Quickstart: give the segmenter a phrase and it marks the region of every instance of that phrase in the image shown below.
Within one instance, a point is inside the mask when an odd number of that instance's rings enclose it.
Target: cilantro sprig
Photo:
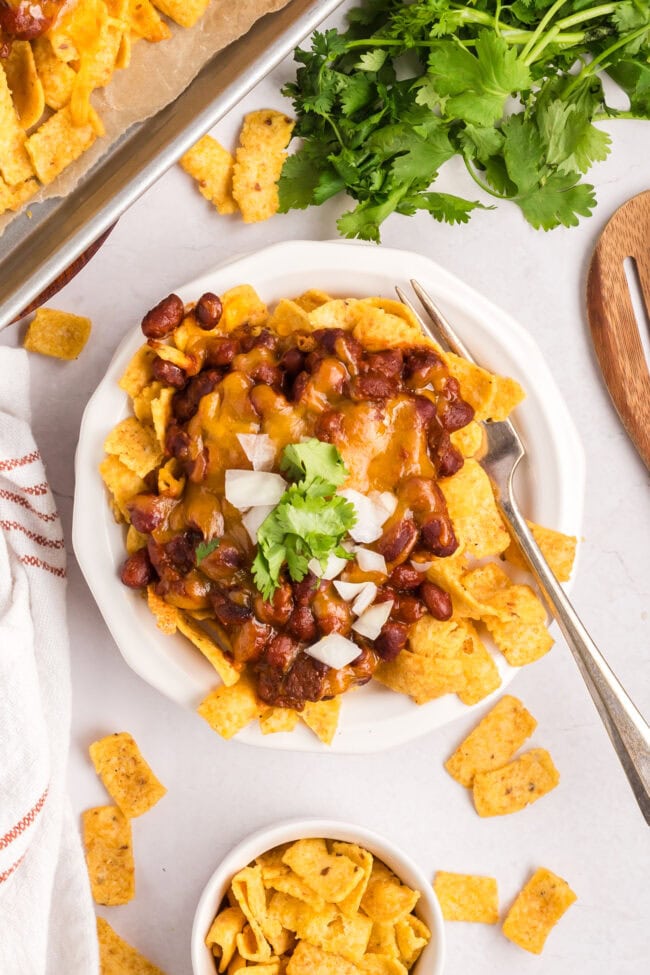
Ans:
[[[409,215],[423,209],[441,222],[464,223],[481,203],[431,189],[445,161],[460,155],[472,180],[493,198],[515,202],[533,227],[549,230],[560,225],[573,226],[595,206],[594,188],[581,177],[610,152],[610,137],[593,123],[617,117],[650,119],[650,0],[602,2],[595,0],[517,0],[507,5],[498,0],[413,0],[364,0],[349,12],[349,29],[313,33],[310,50],[297,49],[295,56],[300,66],[295,80],[283,92],[293,100],[302,147],[285,162],[280,183],[280,207],[283,211],[320,204],[344,190],[357,204],[339,219],[341,235],[380,241],[380,224],[394,212]],[[629,97],[629,110],[621,111],[608,104],[601,79],[607,74]]]
[[[291,580],[300,581],[307,575],[309,561],[315,557],[324,567],[329,555],[352,558],[340,542],[356,521],[356,513],[352,504],[336,493],[336,488],[344,482],[349,475],[338,449],[333,445],[312,438],[301,443],[287,445],[282,454],[281,469],[292,481],[277,505],[261,525],[257,532],[258,551],[252,567],[255,584],[266,600],[270,600],[279,583],[282,570],[285,565]]]

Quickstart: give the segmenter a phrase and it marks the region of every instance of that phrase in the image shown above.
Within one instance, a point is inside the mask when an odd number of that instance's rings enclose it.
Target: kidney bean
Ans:
[[[444,590],[429,580],[425,580],[422,584],[420,592],[428,610],[434,618],[441,621],[445,621],[451,618],[453,610],[452,601],[450,595]]]
[[[293,593],[296,606],[307,606],[311,604],[316,595],[320,590],[325,589],[331,584],[325,580],[319,580],[310,570],[300,582],[292,582]]]
[[[310,380],[310,375],[308,371],[303,371],[298,374],[293,383],[291,394],[291,399],[296,402],[299,402],[304,395]]]
[[[390,349],[379,352],[369,354],[366,360],[360,364],[360,373],[366,374],[380,375],[389,379],[400,379],[404,362],[403,359],[403,352],[399,349]]]
[[[232,643],[232,655],[237,663],[259,660],[265,647],[273,635],[273,629],[268,625],[260,622],[254,618],[250,618],[237,628]]]
[[[264,600],[261,595],[256,596],[254,605],[256,616],[263,622],[279,626],[285,625],[291,616],[294,608],[292,587],[288,582],[283,582],[275,591],[270,601]]]
[[[315,640],[317,633],[317,627],[314,615],[310,607],[303,605],[295,608],[292,613],[287,623],[287,628],[288,632],[302,642],[309,643]]]
[[[435,516],[421,526],[421,538],[423,546],[433,554],[439,557],[447,557],[453,554],[458,548],[458,542],[448,517],[440,516]]]
[[[205,330],[209,330],[217,326],[221,319],[223,311],[223,306],[220,298],[215,294],[211,292],[206,292],[200,298],[194,310],[198,325]]]
[[[448,434],[445,431],[439,440],[432,458],[439,478],[443,478],[452,476],[460,470],[464,464],[464,459],[460,451],[451,444]]]
[[[433,420],[437,412],[436,405],[432,400],[425,396],[421,395],[413,395],[412,401],[415,408],[416,414],[420,422],[425,426]]]
[[[256,382],[271,386],[281,387],[283,376],[279,367],[267,362],[261,362],[250,371],[250,377]]]
[[[167,429],[165,441],[165,450],[167,455],[174,457],[181,461],[185,461],[189,459],[191,450],[191,439],[188,433],[173,422]]]
[[[331,633],[340,633],[345,636],[351,631],[352,618],[350,606],[340,597],[336,594],[331,583],[328,589],[317,593],[312,604],[312,610],[319,630],[322,635],[327,635]]]
[[[422,574],[410,565],[402,564],[394,568],[388,580],[389,585],[398,590],[410,590],[418,588],[422,581]]]
[[[162,525],[168,516],[171,510],[176,504],[176,500],[168,497],[151,494],[141,494],[134,497],[127,505],[132,525],[138,531],[144,534],[149,534]]]
[[[182,575],[186,575],[196,567],[196,555],[195,550],[202,537],[200,533],[195,531],[190,530],[176,535],[165,544],[165,550],[174,568]]]
[[[187,375],[180,367],[157,356],[154,359],[152,365],[152,372],[153,378],[167,385],[173,386],[178,389],[182,389],[187,384]]]
[[[167,336],[182,323],[185,314],[183,302],[178,295],[172,293],[147,312],[142,321],[141,326],[144,335],[149,339],[161,339]]]
[[[27,41],[35,39],[45,33],[55,21],[56,11],[51,15],[45,15],[42,4],[29,3],[24,1],[13,6],[3,3],[0,7],[0,29],[13,38]],[[60,2],[57,6],[61,6]]]
[[[381,659],[387,662],[395,660],[406,644],[408,637],[408,628],[404,623],[388,621],[384,626],[379,636],[374,642],[374,650]]]
[[[432,348],[415,348],[406,353],[404,368],[404,377],[411,388],[421,388],[431,383],[439,373],[442,366],[442,361]]]
[[[379,374],[369,373],[354,377],[348,385],[348,394],[351,399],[357,402],[367,400],[382,400],[394,397],[399,393],[400,385],[396,378],[390,378]]]
[[[292,347],[285,352],[279,363],[280,368],[283,370],[288,378],[293,378],[304,368],[305,358],[304,354],[297,347]]]
[[[377,551],[389,562],[405,562],[418,539],[418,529],[412,519],[405,518],[386,529],[377,543]]]
[[[144,588],[152,582],[156,578],[156,574],[152,565],[147,549],[144,548],[137,551],[128,557],[123,564],[121,569],[120,576],[122,583],[129,588],[138,589]]]
[[[444,403],[439,413],[440,422],[444,429],[450,433],[465,427],[473,420],[475,413],[474,409],[462,398],[454,398]]]
[[[180,422],[187,422],[196,414],[201,399],[216,387],[223,377],[223,372],[218,369],[212,368],[203,371],[189,381],[185,389],[175,394],[172,401],[172,407],[174,415]]]
[[[409,624],[414,623],[425,614],[425,606],[419,599],[412,595],[400,594],[394,593],[392,596],[394,603],[391,613],[391,617],[398,621]]]
[[[238,593],[242,598],[242,602],[235,602],[228,593],[220,589],[216,589],[211,592],[209,597],[212,608],[216,618],[224,627],[237,626],[241,625],[252,617],[252,612],[248,603],[248,595],[245,593]]]
[[[282,633],[275,636],[271,639],[266,648],[264,654],[264,662],[270,667],[278,670],[285,674],[289,671],[301,651],[300,644],[286,633]]]
[[[212,339],[207,347],[205,363],[209,367],[226,367],[230,365],[235,357],[240,351],[240,347],[238,342],[231,338],[220,337]]]
[[[222,541],[216,549],[199,562],[200,571],[214,581],[231,580],[236,571],[242,567],[244,562],[244,555],[233,545]],[[223,530],[223,521],[221,531]]]
[[[241,338],[241,347],[244,352],[249,352],[254,348],[266,348],[271,351],[275,351],[279,341],[278,337],[268,329],[263,329],[258,333],[254,333],[250,331],[244,331]]]

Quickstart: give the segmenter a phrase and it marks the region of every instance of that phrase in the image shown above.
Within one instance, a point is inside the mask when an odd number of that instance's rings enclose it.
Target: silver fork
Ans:
[[[519,508],[513,491],[513,475],[526,450],[512,422],[506,420],[501,422],[487,422],[483,424],[487,440],[487,451],[481,462],[496,488],[502,513],[519,545],[522,552],[573,655],[622,765],[646,822],[650,825],[650,728],[626,692],[589,635],[560,584],[546,561]],[[416,280],[410,282],[430,321],[425,321],[400,287],[395,288],[399,298],[415,315],[424,331],[443,347],[474,363],[473,357],[431,297]]]

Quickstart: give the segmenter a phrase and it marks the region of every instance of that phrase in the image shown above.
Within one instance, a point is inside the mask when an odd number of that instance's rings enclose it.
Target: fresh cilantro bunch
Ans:
[[[255,584],[266,600],[270,600],[279,583],[282,568],[286,565],[290,578],[299,582],[307,574],[309,561],[314,557],[324,566],[329,556],[352,557],[341,545],[342,538],[356,522],[356,513],[352,504],[336,493],[336,488],[344,482],[349,475],[338,449],[333,445],[313,439],[284,447],[280,467],[292,481],[277,505],[261,525],[257,533],[258,551],[252,567]]]
[[[409,215],[421,209],[448,223],[465,222],[479,203],[432,190],[442,164],[457,154],[464,160],[469,176],[493,198],[515,201],[532,227],[545,229],[577,225],[580,216],[589,216],[595,204],[594,188],[581,177],[609,153],[610,137],[592,123],[615,117],[650,119],[650,0],[599,3],[594,0],[519,0],[506,5],[499,0],[470,0],[466,4],[449,0],[365,0],[350,12],[348,30],[313,34],[310,50],[296,50],[297,80],[284,87],[284,94],[293,100],[302,147],[286,160],[280,182],[280,210],[320,205],[343,190],[358,203],[337,224],[342,235],[379,241],[381,223],[393,212]],[[629,110],[619,112],[607,104],[601,80],[607,73],[629,96]]]

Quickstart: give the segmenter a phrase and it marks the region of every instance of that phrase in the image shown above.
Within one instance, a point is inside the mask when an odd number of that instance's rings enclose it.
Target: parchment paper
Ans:
[[[52,183],[30,199],[19,213],[8,213],[0,217],[0,236],[11,221],[42,200],[66,195],[132,124],[142,122],[172,102],[189,84],[211,57],[247,32],[256,20],[287,5],[290,0],[213,0],[203,18],[191,29],[184,29],[170,22],[172,37],[156,44],[140,40],[133,45],[131,62],[128,67],[115,73],[108,86],[94,93],[92,101],[106,128],[106,136],[96,140],[92,147],[70,166]]]

